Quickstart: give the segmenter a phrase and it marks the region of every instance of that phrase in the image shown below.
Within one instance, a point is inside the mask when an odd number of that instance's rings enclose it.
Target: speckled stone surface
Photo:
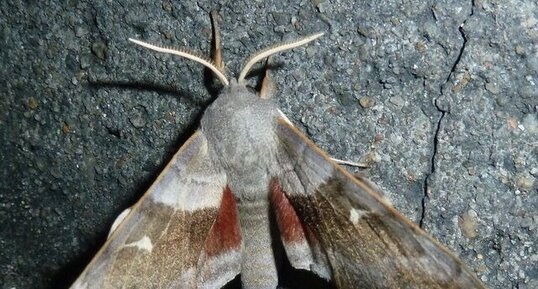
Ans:
[[[370,168],[363,172],[382,188],[397,208],[458,254],[490,288],[538,288],[538,55],[538,8],[535,1],[378,1],[266,1],[187,2],[183,1],[25,1],[5,0],[0,2],[0,141],[0,288],[67,288],[103,242],[114,217],[138,199],[184,140],[192,133],[205,106],[215,94],[202,67],[191,62],[146,51],[127,42],[128,37],[208,52],[211,32],[209,10],[219,9],[227,70],[233,76],[249,54],[268,45],[319,31],[327,34],[312,45],[272,58],[278,66],[272,73],[278,89],[275,99],[288,117],[333,157],[370,163]]]

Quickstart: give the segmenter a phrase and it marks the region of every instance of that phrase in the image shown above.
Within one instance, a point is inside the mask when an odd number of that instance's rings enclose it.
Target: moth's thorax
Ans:
[[[271,101],[263,99],[243,85],[233,82],[222,91],[218,97],[206,111],[201,121],[201,129],[208,141],[209,150],[213,153],[227,173],[229,180],[240,180],[243,184],[252,182],[264,183],[264,179],[269,177],[268,173],[269,167],[272,167],[277,149],[277,143],[273,127],[279,113],[277,108]]]

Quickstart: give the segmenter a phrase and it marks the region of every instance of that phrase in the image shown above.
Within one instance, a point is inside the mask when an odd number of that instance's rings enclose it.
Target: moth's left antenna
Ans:
[[[210,60],[205,57],[201,56],[197,53],[189,51],[185,49],[177,49],[164,47],[151,44],[141,41],[135,39],[129,38],[128,40],[146,48],[159,52],[176,55],[195,61],[199,63],[212,70],[222,83],[226,86],[228,86],[229,82],[226,77],[223,71],[222,71]]]
[[[283,51],[298,47],[306,44],[322,36],[325,33],[318,33],[310,35],[298,40],[282,43],[269,47],[258,52],[254,55],[248,59],[241,72],[238,78],[239,83],[243,82],[247,74],[255,63],[273,54]]]

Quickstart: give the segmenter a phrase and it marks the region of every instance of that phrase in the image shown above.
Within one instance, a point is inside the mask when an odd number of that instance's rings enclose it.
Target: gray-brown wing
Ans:
[[[326,253],[332,272],[332,277],[339,288],[486,288],[470,270],[450,252],[388,204],[368,181],[355,178],[335,163],[300,132],[285,120],[279,119],[275,130],[283,147],[280,161],[285,169],[278,178],[282,188],[306,228],[312,231]]]
[[[207,141],[201,132],[196,132],[176,154],[146,193],[133,207],[129,213],[112,233],[105,244],[73,285],[71,289],[154,288],[219,288],[235,277],[240,271],[240,255],[241,239],[239,231],[236,206],[231,193],[227,187],[225,174],[213,164],[208,154]]]

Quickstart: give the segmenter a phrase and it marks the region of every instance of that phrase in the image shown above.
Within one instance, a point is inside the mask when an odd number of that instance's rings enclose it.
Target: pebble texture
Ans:
[[[538,288],[538,56],[538,9],[536,1],[359,1],[329,0],[279,1],[94,1],[28,1],[0,0],[0,142],[0,289],[23,288],[67,288],[101,245],[114,218],[141,196],[176,150],[193,131],[204,108],[215,95],[215,86],[199,64],[142,50],[125,40],[129,37],[208,52],[211,32],[209,10],[220,10],[226,65],[230,75],[235,75],[248,54],[273,43],[320,31],[327,34],[314,44],[272,58],[277,67],[272,73],[279,93],[274,97],[286,115],[318,144],[336,158],[370,163],[370,168],[364,172],[383,189],[398,209],[460,255],[490,288]]]

